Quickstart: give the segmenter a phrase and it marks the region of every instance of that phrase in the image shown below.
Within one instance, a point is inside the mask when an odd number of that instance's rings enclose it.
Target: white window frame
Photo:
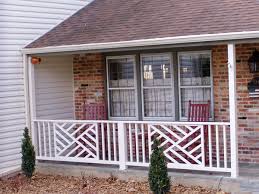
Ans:
[[[136,55],[122,55],[118,56],[107,56],[106,59],[106,73],[107,89],[108,107],[108,119],[111,120],[137,120],[139,117],[138,101],[137,86],[136,62]],[[109,65],[108,61],[111,59],[122,59],[124,58],[129,58],[133,59],[134,77],[134,87],[118,88],[111,88],[109,84],[110,83],[109,76]],[[110,111],[111,110],[110,105],[110,90],[117,90],[115,89],[120,90],[126,89],[124,90],[134,89],[135,93],[135,117],[112,117]]]
[[[207,50],[203,51],[192,51],[178,52],[177,56],[178,60],[178,86],[179,92],[178,90],[179,96],[179,117],[180,121],[187,121],[188,118],[186,117],[182,117],[182,112],[181,93],[181,89],[188,88],[186,89],[201,88],[210,88],[211,90],[211,116],[210,120],[213,121],[214,119],[214,106],[213,83],[213,76],[212,53],[210,50]],[[210,56],[210,85],[191,86],[181,86],[180,69],[180,56],[185,54],[191,55],[200,54],[209,54]]]
[[[154,53],[140,54],[140,68],[141,74],[140,72],[141,88],[141,98],[142,112],[142,116],[143,120],[150,120],[167,121],[171,120],[174,121],[175,119],[175,108],[176,110],[175,101],[175,97],[174,80],[174,76],[173,57],[172,53],[168,52],[166,53]],[[143,78],[143,68],[142,59],[143,57],[147,57],[150,56],[165,56],[169,57],[170,61],[171,80],[171,86],[164,86],[162,87],[160,86],[144,87]],[[168,88],[172,89],[172,116],[170,117],[146,117],[144,113],[144,89],[148,89],[146,88]]]

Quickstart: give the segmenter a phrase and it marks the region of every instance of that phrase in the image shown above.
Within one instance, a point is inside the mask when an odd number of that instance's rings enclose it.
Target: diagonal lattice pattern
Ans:
[[[160,139],[161,145],[164,149],[164,153],[169,163],[181,164],[196,165],[204,165],[205,158],[204,157],[204,139],[203,126],[179,126],[174,125],[170,126],[162,125],[153,125],[148,125],[150,146],[149,147],[151,154],[151,149],[153,142],[154,138]]]
[[[56,156],[63,157],[84,158],[97,158],[97,152],[98,154],[97,147],[98,138],[97,133],[97,125],[95,124],[87,124],[67,123],[59,124],[57,123],[55,127],[55,138],[56,136],[55,146]]]

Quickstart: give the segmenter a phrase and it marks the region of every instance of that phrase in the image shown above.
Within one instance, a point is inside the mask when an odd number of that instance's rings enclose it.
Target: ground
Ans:
[[[118,193],[122,194],[126,193],[135,194],[140,194],[150,193],[147,182],[125,181],[121,181],[116,178],[112,176],[108,179],[82,176],[79,178],[74,177],[54,176],[38,174],[35,174],[30,181],[22,175],[18,175],[14,177],[7,179],[0,179],[0,193],[3,194],[12,194],[10,193],[27,194],[48,193],[55,194],[59,193],[66,194],[111,194]],[[210,190],[199,187],[185,187],[181,185],[173,186],[170,193],[175,194],[213,194],[218,193],[214,190]],[[224,192],[217,192],[220,194],[224,194]]]

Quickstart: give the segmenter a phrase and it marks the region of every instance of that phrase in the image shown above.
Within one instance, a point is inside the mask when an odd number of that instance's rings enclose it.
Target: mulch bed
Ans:
[[[36,193],[44,194],[48,193],[55,194],[53,193],[72,194],[115,194],[117,193],[122,194],[126,193],[139,194],[147,194],[151,193],[147,182],[125,181],[118,180],[117,178],[112,176],[108,178],[85,177],[83,176],[79,178],[75,177],[53,176],[49,175],[35,174],[30,181],[21,174],[14,177],[7,179],[0,179],[0,193],[7,194],[11,194],[15,193],[22,194],[38,194]],[[199,187],[185,187],[181,185],[173,186],[170,193],[175,194],[214,194],[218,193],[215,190],[210,190]],[[224,192],[218,192],[220,194],[224,194]]]

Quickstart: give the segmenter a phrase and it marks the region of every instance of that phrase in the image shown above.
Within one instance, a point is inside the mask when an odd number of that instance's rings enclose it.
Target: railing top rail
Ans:
[[[206,125],[222,125],[227,126],[231,124],[228,122],[190,122],[184,121],[182,122],[178,121],[174,122],[162,121],[125,121],[107,120],[50,120],[40,119],[36,119],[32,121],[35,122],[44,122],[63,123],[117,123],[136,124],[154,124],[177,125],[191,125],[195,126]]]

